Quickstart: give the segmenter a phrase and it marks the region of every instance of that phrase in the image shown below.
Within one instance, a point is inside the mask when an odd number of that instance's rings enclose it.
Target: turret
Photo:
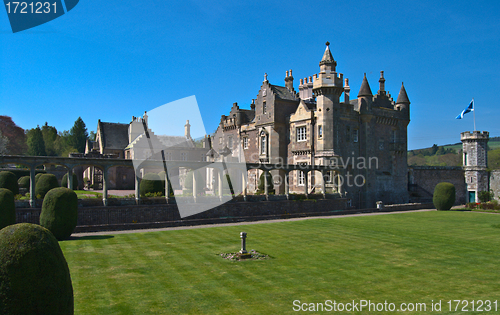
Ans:
[[[361,112],[362,111],[366,111],[371,109],[372,99],[373,101],[373,95],[370,87],[365,72],[364,76],[359,93],[358,94],[358,105],[357,110]]]
[[[408,117],[409,119],[409,115],[410,103],[409,98],[408,98],[406,90],[405,89],[404,84],[403,82],[396,102],[395,109],[397,110],[404,111],[408,113]]]

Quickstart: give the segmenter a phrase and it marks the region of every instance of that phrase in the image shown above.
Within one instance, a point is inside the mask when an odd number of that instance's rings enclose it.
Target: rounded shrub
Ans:
[[[14,195],[10,190],[4,188],[0,188],[0,229],[1,229],[7,226],[15,224],[16,222],[15,202]]]
[[[456,194],[454,185],[448,182],[441,182],[435,186],[433,197],[433,203],[437,210],[450,210],[453,205],[454,205],[455,201],[455,194]]]
[[[153,173],[146,173],[140,183],[140,196],[144,196],[148,193],[164,193],[164,181],[162,181],[158,175]]]
[[[67,188],[68,186],[68,175],[66,172],[63,177],[61,183],[61,187],[63,187]],[[76,174],[72,174],[73,182],[73,189],[78,189],[78,184],[79,184],[77,175]]]
[[[18,184],[19,188],[23,188],[28,189],[30,188],[30,176],[24,176],[20,178],[19,177]]]
[[[68,239],[73,232],[77,224],[78,212],[78,199],[75,192],[67,188],[61,187],[50,190],[45,196],[42,206],[42,210],[40,216],[40,225],[51,231],[58,240],[63,240]]]
[[[272,176],[270,172],[268,172],[267,175],[267,179],[268,193],[270,194],[275,192],[273,180]],[[265,191],[265,186],[264,176],[265,172],[263,172],[259,178],[258,186],[258,190],[257,193],[263,194]]]
[[[165,171],[162,171],[158,173],[158,175],[162,182],[163,187],[165,187]],[[170,181],[169,182],[169,192],[171,197],[174,196],[174,192]]]
[[[186,193],[192,195],[193,193],[193,171],[189,171],[186,175],[184,182],[184,188],[186,189]],[[205,187],[203,180],[203,178],[199,171],[194,171],[194,175],[196,179],[196,185],[197,193],[199,193],[203,192],[203,188]]]
[[[0,173],[0,188],[3,188],[8,189],[15,195],[19,194],[19,188],[16,175],[14,173],[7,171],[3,171],[1,172]]]
[[[44,176],[44,173],[37,173],[35,176],[35,186],[37,182],[38,184],[38,181],[43,174]]]
[[[40,178],[36,184],[35,191],[35,196],[41,196],[41,198],[44,198],[45,196],[51,189],[59,187],[59,185],[56,176],[53,174],[44,174],[40,176]]]
[[[38,225],[26,223],[12,225],[0,230],[0,314],[47,314],[70,315],[74,314],[74,301],[72,284],[68,266],[61,249],[55,237],[46,229]]]

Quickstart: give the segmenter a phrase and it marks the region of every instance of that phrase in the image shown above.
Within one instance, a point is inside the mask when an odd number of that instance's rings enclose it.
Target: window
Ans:
[[[464,166],[467,166],[467,154],[465,151],[463,156],[465,157],[463,157],[464,161],[463,162]]]
[[[233,139],[230,135],[230,137],[228,137],[228,147],[231,148],[233,147]]]
[[[201,161],[206,161],[206,156],[207,155],[203,154],[201,156]]]
[[[302,127],[297,127],[296,130],[297,138],[297,142],[304,141],[306,141],[307,137],[306,132],[306,126],[300,126]]]
[[[353,142],[357,143],[358,141],[358,137],[359,131],[358,129],[354,129],[353,132]]]
[[[318,139],[322,139],[323,137],[323,130],[322,125],[319,125],[318,128]]]
[[[165,160],[166,159],[168,161],[172,160],[172,152],[166,152]]]
[[[187,153],[183,152],[181,152],[181,160],[183,161],[187,161]]]
[[[346,126],[346,142],[350,142],[350,132],[351,134],[350,126]]]
[[[398,141],[397,136],[397,130],[392,130],[392,143],[396,143],[398,142],[397,139]]]
[[[298,186],[304,186],[305,184],[305,173],[302,171],[298,171]]]
[[[261,154],[266,154],[267,145],[267,141],[266,137],[267,138],[265,133],[261,133]]]
[[[267,108],[266,101],[263,101],[263,114],[266,114],[267,112]]]
[[[223,141],[222,137],[219,137],[219,144],[222,144],[223,142]]]
[[[248,137],[244,137],[243,140],[243,147],[244,149],[248,149]]]

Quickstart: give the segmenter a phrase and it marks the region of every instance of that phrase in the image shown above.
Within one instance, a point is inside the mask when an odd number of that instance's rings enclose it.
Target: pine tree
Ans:
[[[37,126],[37,128],[32,129],[27,132],[28,155],[35,156],[46,156],[45,146],[42,132],[39,126]]]
[[[70,142],[71,146],[75,148],[78,152],[83,153],[84,153],[86,142],[88,135],[86,126],[81,117],[78,117],[70,131]]]
[[[41,129],[45,146],[45,149],[48,156],[57,156],[57,153],[55,147],[55,142],[58,136],[57,134],[57,130],[54,126],[49,126],[47,122],[46,122],[44,126]]]

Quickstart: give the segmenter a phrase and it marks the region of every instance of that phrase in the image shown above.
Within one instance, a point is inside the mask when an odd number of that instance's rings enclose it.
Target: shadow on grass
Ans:
[[[96,235],[94,236],[69,236],[71,237],[67,240],[65,241],[69,241],[86,240],[98,240],[114,238],[114,236],[112,235]]]

